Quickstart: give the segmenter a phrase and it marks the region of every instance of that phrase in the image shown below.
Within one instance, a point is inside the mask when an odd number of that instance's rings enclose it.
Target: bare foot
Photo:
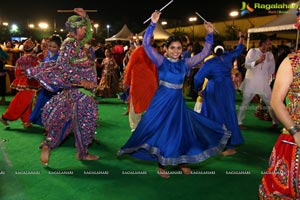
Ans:
[[[41,149],[42,149],[42,150],[41,154],[40,159],[43,165],[47,166],[48,164],[50,153],[50,148],[48,146],[44,145],[43,145]]]
[[[23,125],[24,128],[27,128],[32,127],[32,124],[29,122],[24,122]]]
[[[228,156],[233,155],[237,153],[235,149],[227,149],[227,150],[222,152],[221,155],[226,156]]]
[[[191,173],[191,169],[185,165],[180,165],[180,169],[182,170],[183,174],[188,175],[192,174]]]
[[[158,172],[157,172],[162,178],[166,178],[166,179],[170,178],[170,176],[167,171],[166,172],[163,168],[159,167],[158,170]]]
[[[249,128],[248,127],[241,125],[239,125],[239,127],[241,130],[245,130]]]
[[[88,154],[87,155],[83,157],[79,157],[78,153],[76,156],[78,160],[98,160],[100,157],[96,155]]]

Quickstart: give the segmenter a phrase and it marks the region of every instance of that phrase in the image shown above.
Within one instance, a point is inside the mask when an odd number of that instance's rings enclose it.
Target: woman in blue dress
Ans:
[[[225,124],[226,128],[231,132],[231,137],[228,143],[227,150],[221,153],[225,156],[236,154],[235,146],[241,144],[243,140],[238,124],[235,106],[235,90],[234,85],[232,79],[232,64],[235,58],[242,54],[245,47],[243,44],[244,38],[243,33],[240,33],[240,38],[239,43],[235,49],[235,50],[228,52],[224,52],[224,48],[219,45],[214,48],[215,56],[205,62],[197,73],[194,78],[194,83],[196,91],[200,91],[205,78],[209,79],[205,88],[202,92],[202,103],[201,114],[211,119],[220,123]]]
[[[171,36],[166,42],[167,48],[167,57],[163,56],[153,49],[150,43],[151,37],[160,16],[160,11],[155,11],[151,18],[152,22],[148,27],[144,36],[143,43],[146,53],[155,64],[158,70],[159,76],[159,86],[148,108],[134,132],[127,142],[118,153],[118,155],[129,154],[134,157],[144,160],[151,160],[159,163],[158,174],[164,178],[169,178],[169,175],[165,169],[165,165],[179,165],[184,174],[190,174],[192,170],[185,164],[198,162],[202,161],[223,150],[230,135],[223,125],[210,120],[187,108],[183,96],[182,87],[185,75],[190,71],[192,67],[198,64],[209,54],[213,40],[213,26],[209,23],[205,24],[208,33],[203,51],[191,58],[180,59],[182,52],[182,44],[179,38],[175,36]]]
[[[57,92],[51,92],[42,87],[39,92],[38,95],[36,103],[32,112],[30,115],[30,122],[34,123],[32,124],[37,124],[41,126],[43,126],[42,120],[41,116],[42,110],[44,106],[53,96],[57,94]],[[62,38],[58,35],[55,34],[51,36],[49,40],[47,57],[43,60],[43,62],[56,61],[58,57],[59,53],[59,49],[62,43]]]

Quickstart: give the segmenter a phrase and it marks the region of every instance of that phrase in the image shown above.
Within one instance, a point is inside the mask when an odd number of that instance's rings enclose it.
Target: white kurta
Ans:
[[[266,58],[261,64],[255,65],[256,60],[258,60],[264,53],[259,50],[261,49],[257,48],[252,48],[254,49],[250,49],[246,57],[245,64],[245,68],[246,66],[247,70],[244,81],[243,82],[240,87],[240,90],[247,94],[263,94],[268,96],[271,95],[270,81],[275,71],[275,60],[273,54],[270,52],[265,52]]]

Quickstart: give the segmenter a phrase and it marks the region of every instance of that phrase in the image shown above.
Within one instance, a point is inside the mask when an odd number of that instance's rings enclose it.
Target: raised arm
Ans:
[[[191,69],[194,66],[200,63],[201,62],[210,54],[213,43],[213,30],[214,32],[213,25],[209,22],[208,22],[204,24],[204,25],[208,33],[206,37],[206,41],[204,47],[201,52],[197,54],[190,58],[186,58],[185,60],[186,60],[187,69]]]
[[[144,35],[143,41],[143,45],[146,52],[149,57],[156,66],[156,67],[160,67],[163,61],[164,57],[153,48],[151,44],[151,37],[153,37],[153,32],[159,19],[160,14],[162,14],[158,11],[156,11],[152,14],[151,18],[151,22],[149,26],[148,26]]]
[[[74,12],[78,15],[84,18],[85,18],[86,22],[86,34],[84,39],[82,39],[81,44],[84,44],[91,40],[92,36],[91,26],[91,22],[85,10],[81,8],[74,8]]]
[[[244,44],[244,37],[245,37],[243,32],[240,32],[239,35],[239,41],[237,46],[232,52],[232,57],[235,58],[242,54],[243,51],[245,47]]]

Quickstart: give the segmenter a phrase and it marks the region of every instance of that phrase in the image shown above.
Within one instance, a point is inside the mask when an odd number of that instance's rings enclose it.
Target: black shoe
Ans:
[[[0,118],[0,121],[3,125],[8,126],[9,125],[7,121],[8,120],[3,119],[2,115]]]

